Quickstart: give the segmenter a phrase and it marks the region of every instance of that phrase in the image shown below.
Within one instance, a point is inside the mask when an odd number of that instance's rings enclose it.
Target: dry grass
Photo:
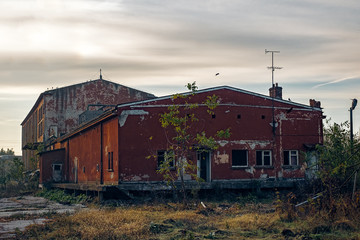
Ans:
[[[18,239],[124,239],[128,240],[137,239],[151,239],[156,240],[171,239],[175,240],[186,239],[303,239],[360,239],[359,221],[354,221],[344,216],[339,217],[330,223],[325,212],[303,216],[298,216],[291,221],[286,220],[280,212],[267,211],[275,206],[271,203],[265,204],[227,204],[211,203],[205,203],[208,207],[204,209],[200,204],[193,205],[191,209],[183,209],[182,205],[169,204],[133,206],[103,209],[93,208],[79,212],[71,216],[61,216],[42,226],[31,226],[21,237],[19,233]],[[352,212],[352,216],[360,216],[358,209]]]
[[[247,214],[230,218],[225,220],[225,225],[220,223],[220,227],[232,229],[240,229],[246,231],[254,231],[260,228],[263,229],[270,229],[276,227],[276,223],[280,220],[278,213],[261,214],[255,213],[251,213],[253,214]]]

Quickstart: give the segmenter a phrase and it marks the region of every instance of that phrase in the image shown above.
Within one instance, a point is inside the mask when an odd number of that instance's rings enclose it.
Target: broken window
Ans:
[[[41,137],[43,134],[43,130],[44,124],[43,126],[43,121],[41,121],[38,125],[38,130],[37,128],[38,132],[38,137]]]
[[[272,160],[271,151],[269,150],[262,150],[260,151],[256,151],[256,165],[259,166],[271,166],[272,164]]]
[[[108,152],[108,171],[114,171],[113,166],[113,152]]]
[[[232,166],[235,167],[241,167],[248,166],[248,151],[246,150],[232,150]]]
[[[173,152],[171,151],[170,151],[161,150],[157,152],[157,166],[159,169],[162,165],[167,164],[168,164],[167,167],[174,168],[175,164],[175,161]]]
[[[284,165],[289,166],[297,166],[298,164],[298,151],[296,150],[285,150],[284,153]]]
[[[53,166],[53,170],[56,171],[61,171],[61,165],[59,164],[54,164]]]

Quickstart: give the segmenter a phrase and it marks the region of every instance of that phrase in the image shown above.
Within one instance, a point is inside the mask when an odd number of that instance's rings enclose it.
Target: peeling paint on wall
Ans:
[[[225,164],[229,163],[229,155],[224,153],[222,154],[220,154],[219,150],[215,156],[215,164],[219,165],[220,164]]]
[[[261,174],[260,177],[260,179],[263,179],[268,178],[268,174]]]
[[[307,166],[306,162],[302,164],[300,170],[302,171],[300,172],[305,172],[307,168]]]
[[[284,112],[280,112],[282,113],[276,115],[275,118],[275,119],[280,121],[283,120],[288,120],[287,116]]]
[[[240,140],[238,141],[232,141],[229,143],[234,144],[245,145],[249,147],[249,148],[253,150],[258,147],[264,148],[271,144],[271,141],[267,140]]]
[[[144,181],[148,180],[150,176],[146,174],[144,175],[136,175],[131,177],[131,181]]]
[[[119,123],[120,127],[123,127],[125,124],[128,116],[131,115],[147,115],[150,113],[143,110],[125,110],[123,111],[122,111],[119,117]]]
[[[219,142],[218,140],[218,144],[222,147],[224,147],[227,143],[228,145],[228,141],[224,140],[220,140]]]
[[[257,171],[256,170],[253,166],[250,166],[250,168],[246,168],[245,171],[248,173],[253,174]]]
[[[140,181],[143,179],[139,176],[133,176],[131,179],[131,181]]]

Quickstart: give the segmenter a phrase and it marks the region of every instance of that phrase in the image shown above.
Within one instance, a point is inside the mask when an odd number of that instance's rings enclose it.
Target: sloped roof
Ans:
[[[54,89],[47,90],[41,93],[33,106],[29,112],[20,125],[22,125],[29,119],[33,112],[37,107],[40,102],[44,96],[44,95],[51,94],[59,90],[62,90],[67,88],[71,88],[92,83],[99,81],[100,81],[111,84],[117,85],[117,86],[126,88],[140,92],[148,94],[150,98],[151,97],[156,98],[156,96],[152,94],[129,87],[113,82],[106,80],[105,80],[101,78],[101,79],[92,80],[85,82],[75,84],[62,87]]]
[[[168,96],[159,97],[152,99],[120,104],[119,103],[116,107],[105,112],[101,115],[81,125],[73,131],[55,140],[60,142],[92,126],[97,124],[102,121],[106,120],[111,117],[115,116],[115,110],[120,107],[135,106],[158,101],[163,100],[171,99],[173,95],[166,95]],[[197,93],[207,93],[219,90],[228,90],[246,94],[262,98],[269,100],[273,100],[279,102],[307,109],[309,110],[322,111],[321,108],[317,108],[302,104],[294,102],[281,99],[273,98],[269,96],[248,91],[241,89],[228,86],[217,86],[219,87],[205,88],[207,89],[198,90]],[[192,94],[192,92],[183,92],[185,93],[180,93],[185,95]]]
[[[266,99],[269,100],[273,100],[277,102],[288,104],[295,106],[304,108],[309,109],[321,111],[321,108],[311,107],[311,106],[286,100],[275,98],[265,95],[233,87],[227,86],[217,86],[219,87],[214,87],[198,90],[197,93],[205,93],[220,90],[228,90],[237,92]],[[155,101],[171,99],[173,95],[168,95],[166,96],[158,97],[154,99],[138,101],[136,102],[131,102],[122,104],[118,104],[117,107],[123,107],[130,106],[139,105],[147,103],[155,102]],[[192,94],[191,92],[186,92],[182,93],[179,93],[185,95]]]

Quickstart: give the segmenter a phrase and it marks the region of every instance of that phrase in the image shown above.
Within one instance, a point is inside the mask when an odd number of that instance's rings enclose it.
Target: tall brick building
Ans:
[[[102,79],[101,74],[99,79],[60,88],[52,89],[41,93],[34,105],[21,124],[22,128],[22,139],[23,159],[26,169],[31,169],[30,159],[35,157],[35,151],[40,144],[47,145],[51,140],[70,132],[84,122],[99,114],[110,105],[116,105],[120,103],[124,103],[152,99],[156,97],[152,94],[148,93],[131,88],[112,82]],[[81,120],[79,117],[81,114]]]

